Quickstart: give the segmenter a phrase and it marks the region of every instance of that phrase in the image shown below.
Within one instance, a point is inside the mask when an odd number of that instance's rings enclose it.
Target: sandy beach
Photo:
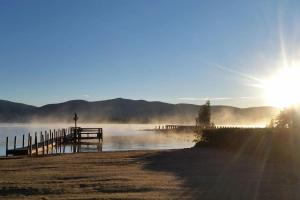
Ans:
[[[154,151],[138,151],[70,154],[44,157],[17,157],[0,160],[0,199],[84,199],[88,200],[97,199],[300,199],[300,180],[299,163],[295,160],[287,162],[257,158],[247,155],[242,155],[238,153],[199,148],[193,149]]]

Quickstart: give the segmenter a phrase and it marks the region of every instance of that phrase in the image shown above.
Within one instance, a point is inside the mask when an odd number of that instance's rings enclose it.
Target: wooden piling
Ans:
[[[46,144],[47,148],[46,153],[48,156],[49,152],[49,136],[47,132],[45,133],[46,137]]]
[[[57,150],[56,153],[59,153],[59,130],[57,130],[56,137],[56,145],[55,145]]]
[[[63,144],[63,153],[65,153],[65,149],[66,135],[66,129],[64,129],[63,132],[63,142],[62,140]]]
[[[35,146],[36,154],[38,157],[38,146],[37,133],[35,133]]]
[[[28,155],[31,155],[30,148],[31,144],[30,143],[30,133],[28,133],[27,145],[27,149]]]
[[[25,145],[25,135],[23,134],[22,146],[24,149]]]
[[[53,132],[51,132],[51,152],[53,155],[54,151],[54,145]]]
[[[6,158],[8,155],[8,137],[6,137]]]
[[[62,131],[61,129],[59,136],[59,150],[61,154],[62,152],[62,148],[61,150],[62,144],[62,140],[61,142],[62,136]]]
[[[97,136],[100,143],[101,136],[101,132],[100,134],[101,130],[102,129],[98,129],[98,133]]]
[[[15,136],[14,139],[14,150],[16,150],[16,144],[17,136]]]
[[[57,146],[56,144],[57,148],[57,151],[59,154],[60,150],[60,144],[59,137],[60,131],[58,128],[57,135]]]
[[[63,130],[61,130],[60,139],[60,145],[61,151],[62,153],[63,141]]]
[[[44,135],[40,135],[42,136],[41,141],[42,139],[41,143],[42,141],[42,152],[43,150],[42,155],[45,155],[45,140]]]
[[[30,156],[32,156],[32,136],[30,136]]]
[[[56,155],[58,152],[58,131],[56,131],[55,138],[55,143]]]

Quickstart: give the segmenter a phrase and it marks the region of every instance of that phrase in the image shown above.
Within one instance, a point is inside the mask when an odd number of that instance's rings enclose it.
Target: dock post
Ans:
[[[53,142],[54,144],[53,136],[53,132],[50,131],[51,137],[51,151],[52,155],[54,152],[54,147],[53,144],[54,146]]]
[[[98,135],[97,133],[98,139],[99,143],[100,142],[101,134],[101,129],[98,129]]]
[[[51,147],[51,154],[52,152],[52,133],[50,128],[49,133],[49,140]]]
[[[55,136],[55,132],[53,130],[52,137],[52,146],[53,150],[52,148],[53,155],[55,153],[54,150]]]
[[[57,129],[55,136],[56,139],[55,140],[56,153],[60,152],[57,150],[59,150],[58,147],[58,131]]]
[[[14,150],[16,150],[16,142],[17,136],[15,136],[14,139]]]
[[[44,145],[42,144],[44,144],[43,139],[44,141],[44,137],[42,131],[40,133],[40,143],[42,146],[42,151],[44,149]]]
[[[23,133],[23,138],[22,145],[23,149],[25,145],[25,135]]]
[[[60,148],[60,130],[58,130],[58,147],[59,147],[58,151],[60,154],[61,149]]]
[[[51,144],[52,144],[51,141],[51,129],[48,134],[48,139],[49,143],[48,144],[48,149]],[[51,148],[52,150],[52,145]]]
[[[44,136],[45,134],[44,138],[45,140],[45,144],[47,147],[47,149],[45,153],[48,154],[48,147],[47,143],[48,145],[47,141],[48,141],[47,135],[47,131],[45,131]]]
[[[58,130],[58,145],[59,149],[58,150],[60,154],[61,152],[61,143],[60,138],[61,140],[60,135],[61,130]]]
[[[63,129],[63,153],[65,153],[65,149],[66,135],[66,129]]]
[[[62,146],[63,142],[62,144],[63,134],[63,130],[61,130],[60,137],[60,153],[62,153]]]
[[[60,144],[61,151],[62,153],[63,141],[63,130],[62,128],[61,132],[60,136],[61,134],[60,140],[60,142],[61,146]]]
[[[37,133],[35,133],[35,143],[36,155],[38,155],[38,144],[37,137]]]
[[[29,139],[30,141],[30,148],[29,146],[30,152],[30,156],[32,156],[32,137],[31,135]]]
[[[61,143],[60,138],[61,140],[60,135],[61,130],[58,130],[58,143],[59,149],[58,150],[60,154],[61,152]]]
[[[8,137],[6,137],[6,157],[8,157]]]
[[[49,136],[47,132],[45,133],[46,137],[46,141],[47,149],[46,153],[48,156],[49,152]]]
[[[42,136],[42,142],[43,148],[42,146],[43,152],[42,154],[45,155],[45,140],[44,135],[40,135]]]
[[[27,145],[27,154],[31,155],[30,154],[30,133],[28,134]]]
[[[56,155],[58,153],[57,144],[58,146],[57,139],[57,131],[55,131],[55,151]]]
[[[52,137],[52,133],[50,128],[49,132],[49,136],[50,138],[49,139],[52,146],[52,143],[52,141],[51,143]],[[51,149],[52,147],[51,145]]]

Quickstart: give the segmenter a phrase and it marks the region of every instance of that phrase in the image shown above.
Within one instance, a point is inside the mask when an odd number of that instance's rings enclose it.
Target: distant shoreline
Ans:
[[[195,122],[195,118],[201,106],[192,104],[171,104],[162,102],[138,100],[134,100],[118,98],[103,101],[89,102],[80,100],[76,100],[53,104],[49,104],[41,107],[37,107],[18,103],[0,100],[0,123],[7,123],[72,123],[72,117],[76,111],[79,117],[79,123],[91,123],[138,124],[160,124],[164,123],[171,124],[190,124]],[[241,108],[229,106],[211,105],[212,119],[216,124],[260,124],[269,122],[272,118],[278,114],[279,110],[276,108],[267,106],[265,107],[259,107]]]

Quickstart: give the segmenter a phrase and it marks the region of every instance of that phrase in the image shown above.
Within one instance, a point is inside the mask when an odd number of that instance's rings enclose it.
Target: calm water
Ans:
[[[103,151],[137,150],[158,149],[175,149],[192,147],[195,144],[193,143],[194,135],[192,134],[165,134],[157,133],[150,131],[141,131],[144,129],[154,128],[157,125],[131,124],[122,124],[118,125],[114,124],[88,124],[80,126],[84,127],[88,127],[103,128],[104,135]],[[30,131],[30,133],[39,132],[51,129],[66,128],[72,125],[65,124],[56,125],[47,124],[43,125],[39,124],[0,124],[0,155],[5,155],[5,142],[7,135],[9,138],[9,144],[10,148],[13,148],[13,142],[14,136],[18,136],[17,139],[17,146],[22,146],[22,135],[25,134],[26,136],[25,144],[27,144],[27,135]],[[84,150],[89,151],[97,150],[95,146],[90,146]],[[66,152],[71,152],[71,147],[66,147]]]

